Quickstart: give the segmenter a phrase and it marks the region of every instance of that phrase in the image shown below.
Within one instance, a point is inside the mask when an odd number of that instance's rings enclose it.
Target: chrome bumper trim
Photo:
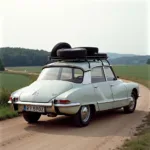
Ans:
[[[71,103],[69,104],[54,104],[54,106],[59,107],[69,107],[80,106],[80,103]]]
[[[13,103],[10,101],[7,102],[10,104],[14,104],[27,105],[32,105],[45,106],[52,106],[52,103],[37,103],[27,102],[23,102],[17,101],[19,102],[13,102]]]
[[[64,104],[60,104],[46,103],[37,103],[27,102],[23,102],[17,101],[19,102],[14,102],[12,103],[12,101],[8,101],[9,104],[15,104],[26,105],[34,105],[41,106],[45,106],[50,107],[48,106],[52,107],[50,106],[63,107],[69,107],[80,106],[80,103],[76,103]]]

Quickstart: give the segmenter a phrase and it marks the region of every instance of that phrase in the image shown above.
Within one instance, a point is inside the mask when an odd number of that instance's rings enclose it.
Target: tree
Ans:
[[[147,61],[147,64],[150,64],[150,57]]]
[[[0,58],[0,71],[4,71],[5,69],[1,60]]]

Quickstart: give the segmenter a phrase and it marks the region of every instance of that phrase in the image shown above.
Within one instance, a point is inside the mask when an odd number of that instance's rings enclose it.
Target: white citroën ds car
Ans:
[[[115,74],[107,58],[107,54],[102,53],[98,53],[98,48],[94,47],[77,47],[73,48],[67,43],[57,43],[52,50],[50,59],[50,63],[44,66],[39,76],[35,82],[28,86],[18,90],[12,93],[8,102],[12,105],[14,109],[23,114],[24,119],[29,123],[34,123],[38,121],[41,115],[46,115],[51,117],[55,117],[58,115],[66,115],[72,116],[76,125],[82,127],[88,125],[91,119],[95,112],[113,109],[123,108],[125,113],[133,113],[136,107],[137,100],[139,96],[139,87],[137,83],[129,82],[127,83],[118,78]]]

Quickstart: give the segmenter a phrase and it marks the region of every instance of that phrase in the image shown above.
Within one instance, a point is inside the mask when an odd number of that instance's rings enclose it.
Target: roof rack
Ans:
[[[102,61],[102,60],[106,60],[110,66],[110,64],[108,60],[107,61],[108,57],[107,54],[105,54],[101,53],[103,54],[100,53],[96,54],[92,56],[87,56],[79,58],[68,58],[54,57],[49,57],[49,61],[52,63],[53,62],[61,61],[70,62],[87,62],[89,66],[90,69],[90,62],[93,61],[101,61],[102,63],[102,65],[104,65]]]
[[[54,57],[50,57],[49,56],[50,60],[55,61],[63,61],[61,60],[66,61],[82,61],[91,60],[96,61],[94,60],[108,59],[108,58],[107,54],[103,54],[100,53],[96,54],[92,56],[88,56],[75,58],[68,58]]]

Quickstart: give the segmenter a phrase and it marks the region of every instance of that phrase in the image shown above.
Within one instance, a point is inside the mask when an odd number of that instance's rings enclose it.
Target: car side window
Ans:
[[[91,74],[91,82],[94,83],[107,81],[105,79],[104,73],[102,67],[96,67],[92,69]]]
[[[106,67],[105,65],[104,69],[105,71],[105,75],[108,81],[114,81],[115,78],[116,80],[116,78],[110,67]]]
[[[62,68],[61,78],[59,79],[64,80],[71,80],[72,78],[72,68]]]
[[[83,71],[81,69],[75,68],[74,71],[74,78],[84,77],[83,76]]]

